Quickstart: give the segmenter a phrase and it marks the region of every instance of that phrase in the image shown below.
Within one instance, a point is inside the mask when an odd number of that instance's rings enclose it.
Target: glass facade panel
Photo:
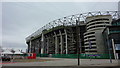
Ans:
[[[118,31],[110,31],[110,33],[119,33],[120,31],[120,30]]]
[[[115,44],[116,48],[116,50],[120,50],[120,44]]]

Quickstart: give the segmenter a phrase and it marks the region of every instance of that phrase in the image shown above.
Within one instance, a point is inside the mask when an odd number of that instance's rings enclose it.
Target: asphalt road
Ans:
[[[1,68],[120,68],[120,65],[119,60],[112,60],[112,63],[110,63],[109,59],[92,59],[91,61],[88,59],[81,59],[80,62],[80,66],[77,66],[77,59],[68,59],[54,58],[39,58],[42,59],[57,59],[55,61],[51,61],[39,62],[32,62],[22,63],[24,62],[18,63],[14,63],[2,64],[3,67]]]

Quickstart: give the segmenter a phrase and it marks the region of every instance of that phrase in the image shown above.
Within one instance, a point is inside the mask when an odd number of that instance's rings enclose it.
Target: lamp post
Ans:
[[[79,40],[79,32],[78,21],[76,19],[76,39],[77,51],[78,63],[78,67],[80,64],[80,56],[79,53],[80,55],[80,51]]]
[[[110,63],[112,63],[112,59],[110,49],[109,37],[109,35],[107,37],[107,42],[109,55]],[[109,34],[109,29],[107,29],[108,33]]]

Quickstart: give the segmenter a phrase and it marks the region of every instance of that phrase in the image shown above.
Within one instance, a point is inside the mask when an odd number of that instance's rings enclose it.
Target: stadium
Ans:
[[[36,31],[26,38],[26,42],[28,46],[28,53],[36,53],[38,57],[47,57],[51,55],[52,57],[69,58],[77,58],[77,54],[80,54],[80,58],[89,58],[89,55],[94,55],[90,58],[108,58],[113,57],[111,58],[119,59],[120,57],[120,12],[118,11],[99,11],[95,12],[92,12],[77,14],[64,17],[60,18],[61,19],[54,20],[50,22]]]

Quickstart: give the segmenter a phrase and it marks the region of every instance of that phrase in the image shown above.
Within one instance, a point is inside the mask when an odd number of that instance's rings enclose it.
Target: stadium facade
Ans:
[[[97,54],[106,53],[107,52],[105,47],[103,39],[102,34],[103,29],[107,26],[110,26],[111,24],[112,19],[111,15],[98,15],[96,16],[91,16],[86,18],[86,26],[87,30],[84,34],[84,38],[85,44],[84,42],[85,46],[85,49],[86,53],[92,53],[93,55],[93,53]],[[90,48],[91,45],[91,50]]]
[[[108,29],[112,29],[117,28],[112,24],[115,23],[117,20],[117,27],[119,27],[120,23],[118,16],[120,15],[118,12],[120,11],[107,11],[103,12],[97,11],[99,12],[91,12],[79,14],[69,16],[65,17],[64,17],[60,19],[55,20],[49,23],[38,30],[31,35],[26,38],[26,42],[28,46],[28,53],[46,54],[77,54],[79,51],[81,55],[82,54],[114,54],[114,57],[116,57],[116,52],[119,59],[119,52],[118,52],[120,49],[119,50],[120,44],[120,38],[116,38],[113,33],[110,38],[113,36],[115,37],[111,39],[113,40],[117,39],[118,40],[114,42],[114,44],[105,40],[105,38],[109,38],[106,36],[109,36],[109,33],[106,33]],[[120,29],[114,29],[118,31],[116,36],[120,37]],[[117,45],[117,49],[116,50],[115,45]],[[109,46],[112,48],[111,50],[109,47]],[[110,39],[106,39],[109,40],[110,42]]]

